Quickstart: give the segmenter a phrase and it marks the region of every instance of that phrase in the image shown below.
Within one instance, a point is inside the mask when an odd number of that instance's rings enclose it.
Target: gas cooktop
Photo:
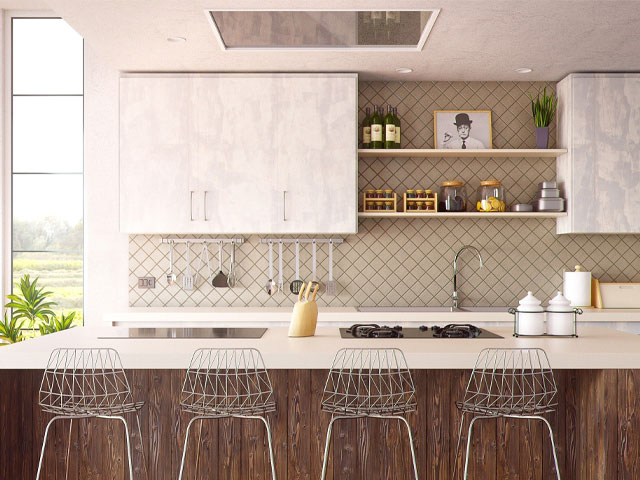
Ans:
[[[407,338],[411,339],[450,338],[504,338],[485,329],[481,329],[471,324],[450,324],[443,327],[437,326],[428,327],[424,325],[417,328],[404,328],[400,326],[389,327],[376,324],[355,324],[347,328],[340,328],[340,333],[342,338]]]

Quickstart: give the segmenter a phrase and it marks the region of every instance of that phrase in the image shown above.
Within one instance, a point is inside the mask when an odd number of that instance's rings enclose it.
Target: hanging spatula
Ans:
[[[317,284],[318,288],[318,291],[323,291],[323,285],[316,279],[317,263],[317,243],[315,239],[312,242],[312,280],[311,282],[314,289]]]
[[[290,284],[290,290],[292,294],[298,295],[301,289],[304,285],[304,281],[300,280],[299,269],[299,265],[300,245],[298,240],[296,240],[295,245],[295,279]]]
[[[328,271],[328,280],[325,286],[325,293],[330,296],[337,296],[337,283],[333,277],[333,243],[331,239],[329,240],[328,255],[329,268]]]
[[[219,271],[213,279],[212,281],[212,285],[217,288],[225,288],[229,287],[228,281],[227,277],[222,270],[223,266],[223,258],[222,260],[223,252],[223,243],[219,242],[218,248],[219,266]]]
[[[269,241],[269,278],[266,284],[266,290],[269,295],[273,295],[277,290],[277,285],[273,278],[273,243]]]
[[[194,286],[194,279],[191,272],[191,258],[190,256],[191,246],[189,242],[186,242],[186,271],[183,277],[183,282],[182,282],[184,290],[193,290]]]

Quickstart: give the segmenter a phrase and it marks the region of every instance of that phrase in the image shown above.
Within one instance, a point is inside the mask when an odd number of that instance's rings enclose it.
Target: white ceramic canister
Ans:
[[[571,306],[576,307],[586,307],[591,306],[591,272],[584,271],[582,265],[576,265],[574,272],[564,272],[563,277],[563,291],[564,295],[570,302]]]
[[[557,292],[557,295],[549,301],[549,305],[546,309],[546,321],[547,333],[550,335],[575,335],[575,315],[574,310],[571,306],[570,302],[567,298],[563,296],[561,292]]]
[[[519,301],[519,305],[517,308],[518,323],[517,325],[516,334],[523,335],[542,335],[545,333],[544,316],[544,309],[541,304],[541,301],[534,297],[530,290],[525,297]]]

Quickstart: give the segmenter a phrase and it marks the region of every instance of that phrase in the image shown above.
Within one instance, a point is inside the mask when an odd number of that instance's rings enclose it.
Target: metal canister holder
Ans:
[[[514,330],[513,337],[543,337],[566,338],[578,338],[577,329],[577,316],[582,314],[583,310],[579,308],[573,308],[573,333],[568,335],[558,335],[545,333],[541,335],[536,335],[522,334],[518,333],[519,329],[519,313],[517,309],[513,307],[508,308],[508,312],[514,315]]]

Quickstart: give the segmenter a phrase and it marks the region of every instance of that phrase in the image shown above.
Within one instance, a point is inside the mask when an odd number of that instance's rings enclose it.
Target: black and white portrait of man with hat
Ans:
[[[491,148],[490,112],[479,112],[477,117],[474,112],[449,112],[441,111],[436,113],[436,139],[437,143],[436,148],[453,149],[480,149]],[[478,120],[480,123],[479,129],[473,120]],[[480,135],[475,135],[476,131]],[[484,138],[488,136],[488,140]],[[472,137],[472,130],[474,134]]]

